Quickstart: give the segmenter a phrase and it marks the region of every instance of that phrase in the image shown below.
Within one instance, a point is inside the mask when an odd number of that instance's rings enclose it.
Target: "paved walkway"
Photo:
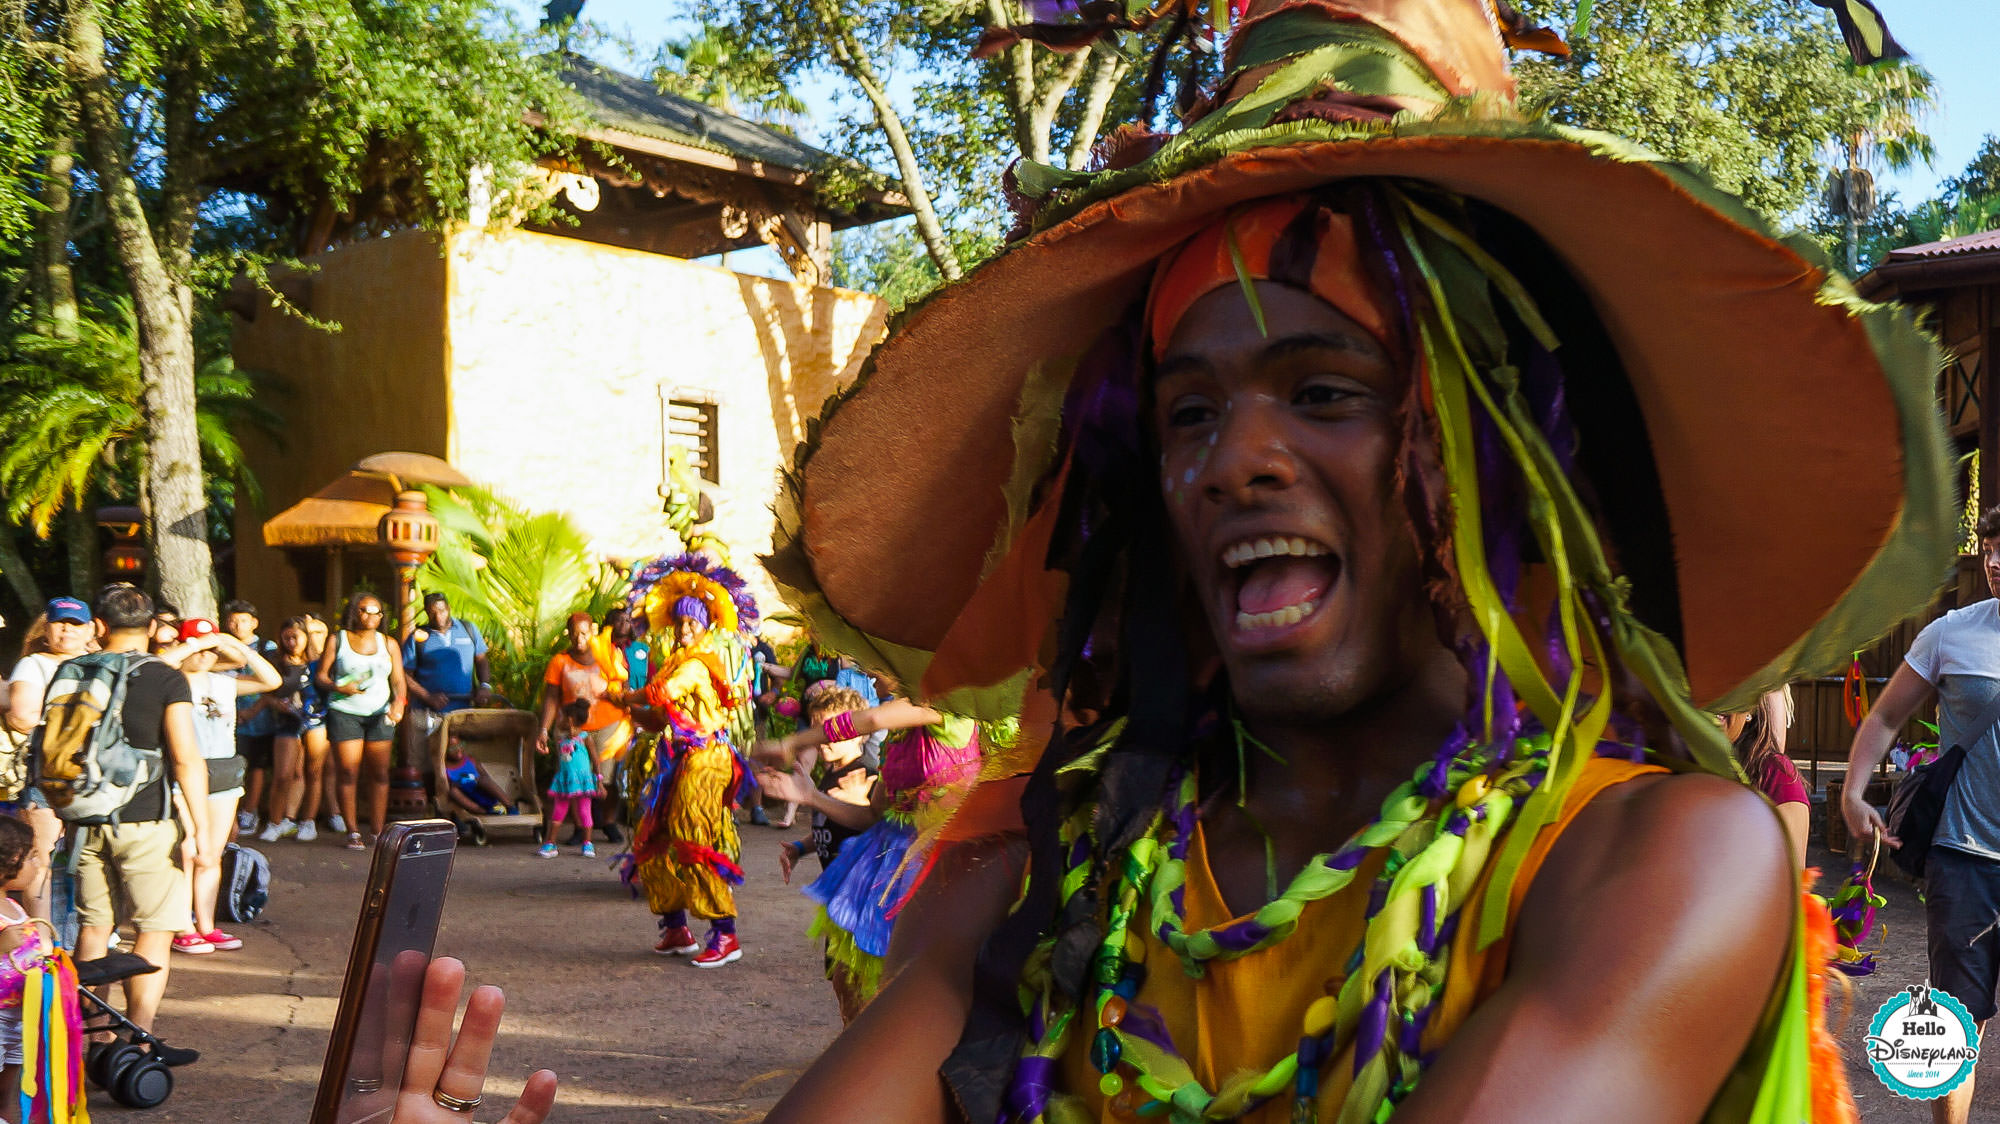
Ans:
[[[1874,883],[1890,904],[1877,916],[1886,927],[1886,937],[1880,932],[1868,943],[1880,967],[1873,975],[1855,982],[1848,1014],[1843,1024],[1839,991],[1830,988],[1835,1030],[1846,1059],[1850,1085],[1866,1124],[1930,1124],[1930,1105],[1894,1096],[1875,1076],[1863,1050],[1868,1027],[1878,1008],[1908,985],[1925,981],[1928,971],[1923,907],[1914,885],[1902,879],[1884,855]],[[1972,1115],[1974,1123],[2000,1121],[2000,1060],[1982,1059]],[[1826,874],[1817,888],[1822,894],[1832,894],[1849,872],[1848,860],[1815,843],[1809,860]],[[1822,839],[1816,808],[1815,839]],[[2000,1039],[1996,1039],[1994,1053],[2000,1054]]]
[[[759,1119],[840,1028],[837,1010],[806,927],[811,916],[805,898],[778,880],[776,845],[801,833],[745,826],[747,883],[739,890],[745,957],[735,965],[707,971],[652,953],[653,919],[619,884],[602,859],[584,861],[568,848],[557,860],[538,859],[520,832],[487,848],[462,848],[456,859],[438,951],[466,959],[475,983],[497,983],[507,990],[508,1008],[487,1091],[512,1096],[534,1068],[553,1068],[562,1079],[557,1118],[565,1122],[659,1121],[711,1124]],[[107,1118],[167,1122],[304,1121],[309,1110],[335,1009],[368,858],[325,843],[265,846],[276,881],[267,919],[234,929],[246,939],[241,952],[176,957],[159,1029],[173,1043],[202,1049],[202,1061],[178,1071],[180,1083],[169,1102],[146,1114],[128,1111],[93,1093],[91,1109]]]

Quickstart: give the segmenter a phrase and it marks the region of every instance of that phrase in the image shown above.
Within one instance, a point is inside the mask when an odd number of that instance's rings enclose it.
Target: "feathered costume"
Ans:
[[[845,970],[863,1003],[876,992],[895,916],[927,872],[935,840],[979,774],[981,743],[978,725],[973,719],[946,715],[939,724],[899,731],[884,745],[880,777],[890,802],[877,823],[843,843],[830,866],[802,892],[821,905],[809,933],[826,939],[830,970]]]
[[[89,1118],[84,1087],[85,1034],[78,999],[78,978],[70,954],[56,945],[45,921],[29,922],[30,938],[0,959],[0,1008],[13,1007],[20,1011],[22,1060],[20,1069],[18,1119],[53,1124],[88,1124]]]
[[[1112,1119],[1388,1121],[1482,1001],[1482,956],[1502,964],[1517,901],[1573,812],[1622,777],[1671,769],[1742,779],[1707,711],[1734,711],[1781,682],[1824,674],[1929,598],[1952,550],[1953,489],[1935,402],[1936,348],[1898,308],[1868,303],[1804,240],[1785,239],[1705,177],[1620,138],[1551,124],[1518,104],[1503,45],[1553,41],[1497,0],[1252,0],[1240,5],[1159,4],[1174,40],[1224,46],[1220,87],[1187,108],[1175,135],[1127,129],[1089,170],[1021,162],[1008,175],[1021,222],[1007,250],[909,310],[798,452],[766,567],[816,633],[959,714],[1009,713],[1044,670],[1056,698],[1108,701],[1090,725],[1061,725],[1018,800],[1032,856],[1019,903],[987,940],[963,1037],[939,1071],[967,1119],[1027,1124]],[[1240,289],[1261,330],[1260,283],[1298,289],[1345,315],[1409,376],[1397,481],[1476,696],[1455,732],[1370,824],[1249,917],[1231,919],[1203,870],[1199,766],[1229,727],[1199,725],[1164,514],[1199,472],[1166,476],[1145,435],[1148,380],[1176,319],[1221,281]],[[1704,1120],[1762,1124],[1853,1120],[1821,990],[1836,932],[1823,906],[1801,902],[1783,971],[1763,1009]],[[1210,1007],[1232,1023],[1168,1022],[1193,988],[1263,962],[1296,991],[1235,990]],[[1007,30],[1021,38],[1116,29],[1116,4],[1076,25]],[[888,441],[951,446],[953,457],[882,459]],[[1819,0],[1880,46],[1860,0]],[[1787,543],[1815,543],[1810,585]]]
[[[748,683],[736,654],[744,645],[725,634],[756,628],[756,606],[737,574],[692,555],[684,555],[653,561],[640,569],[628,598],[634,612],[643,613],[660,648],[653,665],[656,669],[643,694],[644,703],[666,715],[666,730],[637,754],[633,789],[636,826],[629,852],[621,859],[621,876],[636,893],[643,889],[650,910],[665,917],[683,911],[710,921],[734,917],[733,886],[741,883],[740,843],[730,808],[748,773],[730,734],[741,712],[748,711]],[[676,621],[693,618],[704,626],[704,634],[688,647],[671,642]]]

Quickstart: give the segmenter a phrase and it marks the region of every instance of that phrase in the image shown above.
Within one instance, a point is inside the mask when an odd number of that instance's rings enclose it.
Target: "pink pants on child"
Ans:
[[[594,828],[592,809],[592,797],[589,793],[570,795],[551,795],[552,805],[550,822],[552,828],[559,826],[566,821],[572,806],[576,809],[580,826],[587,833]]]

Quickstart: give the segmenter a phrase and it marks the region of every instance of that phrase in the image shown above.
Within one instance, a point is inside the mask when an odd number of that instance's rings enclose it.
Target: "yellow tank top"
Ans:
[[[1246,1070],[1261,1072],[1297,1047],[1304,1011],[1316,998],[1338,993],[1350,956],[1360,942],[1369,892],[1387,854],[1379,851],[1365,861],[1351,884],[1339,893],[1305,906],[1295,931],[1281,943],[1234,959],[1210,962],[1202,979],[1187,976],[1148,919],[1132,929],[1144,933],[1147,974],[1136,1001],[1157,1008],[1177,1047],[1203,1085],[1214,1090],[1231,1074]],[[1422,1039],[1427,1051],[1447,1043],[1475,1007],[1501,985],[1507,961],[1507,936],[1482,951],[1476,948],[1476,919],[1489,886],[1483,877],[1461,915],[1465,920],[1454,939],[1446,986]],[[1595,757],[1585,764],[1557,819],[1542,831],[1524,861],[1511,893],[1510,919],[1517,911],[1549,848],[1589,801],[1609,787],[1664,768]],[[1098,1074],[1089,1061],[1089,1032],[1073,1032],[1060,1068],[1062,1084],[1082,1113],[1052,1111],[1051,1118],[1125,1122],[1139,1119],[1134,1110],[1144,1097],[1130,1090],[1108,1099],[1097,1090]],[[1199,823],[1187,853],[1185,906],[1188,931],[1230,923],[1231,919],[1208,864]],[[1348,1091],[1353,1071],[1351,1045],[1323,1067],[1319,1102],[1323,1119],[1331,1119]],[[1256,1124],[1289,1124],[1291,1099],[1281,1095],[1240,1119]]]

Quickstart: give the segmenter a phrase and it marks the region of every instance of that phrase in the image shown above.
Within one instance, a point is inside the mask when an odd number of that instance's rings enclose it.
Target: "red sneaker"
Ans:
[[[709,935],[707,947],[691,961],[694,966],[702,968],[718,967],[740,960],[743,951],[734,933],[721,933],[712,930]]]
[[[660,938],[654,949],[656,953],[667,955],[689,955],[697,952],[700,948],[689,928],[683,925],[663,930]]]

